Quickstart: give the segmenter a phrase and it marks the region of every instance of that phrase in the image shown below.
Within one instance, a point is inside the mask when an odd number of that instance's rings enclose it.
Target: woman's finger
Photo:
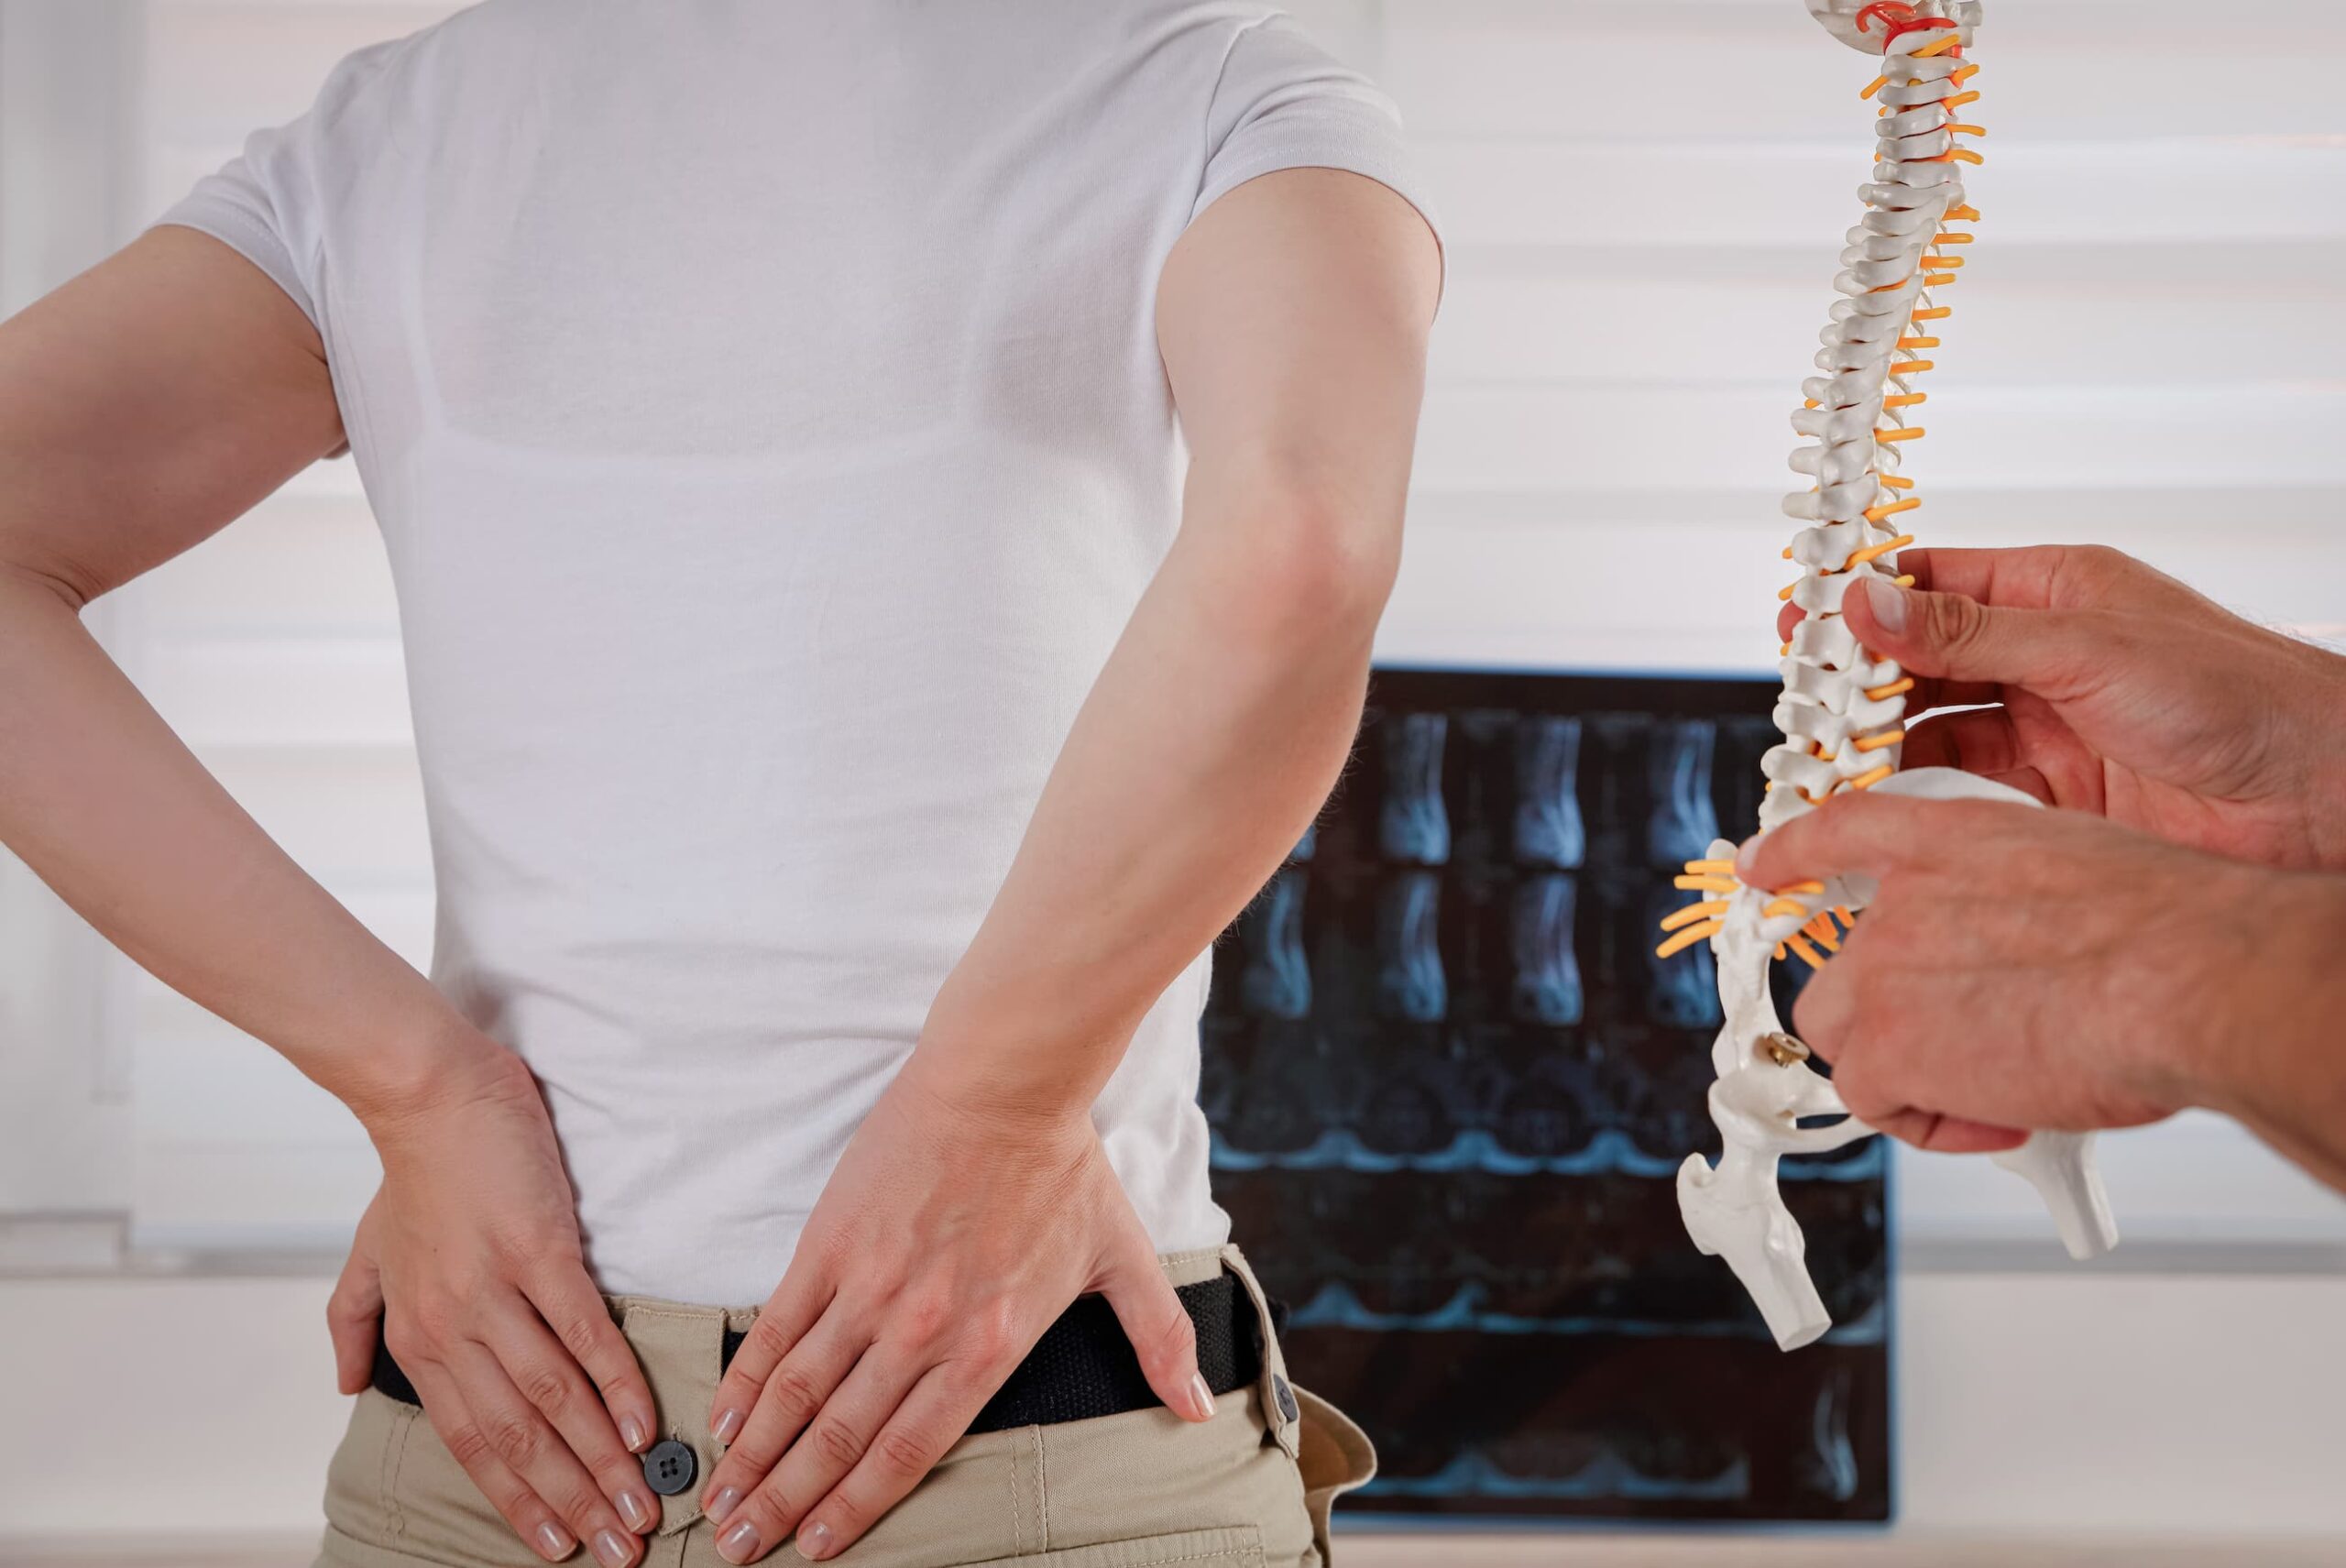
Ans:
[[[326,1304],[328,1329],[335,1357],[338,1390],[345,1395],[356,1395],[369,1387],[380,1332],[384,1303],[379,1273],[362,1231]]]
[[[870,1326],[850,1321],[851,1314],[837,1310],[828,1312],[795,1343],[759,1391],[748,1420],[715,1469],[703,1491],[704,1512],[719,1525],[744,1497],[763,1480],[850,1375],[871,1341]]]
[[[781,1282],[747,1332],[712,1399],[711,1433],[719,1443],[733,1443],[773,1374],[800,1338],[812,1329],[832,1302],[834,1286],[803,1244]]]
[[[932,1368],[897,1407],[846,1477],[806,1513],[797,1529],[795,1545],[799,1554],[812,1561],[824,1561],[850,1546],[921,1481],[965,1431],[1004,1377],[1003,1369],[984,1368],[974,1363],[947,1363]]]
[[[590,1377],[626,1451],[639,1454],[650,1446],[656,1423],[655,1405],[631,1349],[581,1263],[567,1257],[558,1264],[551,1263],[523,1286],[532,1306],[574,1361]]]
[[[602,1568],[630,1568],[640,1554],[640,1538],[626,1529],[616,1509],[575,1453],[514,1384],[491,1349],[476,1340],[455,1347],[443,1366],[452,1379],[461,1384],[466,1404],[492,1451],[549,1505]]]
[[[1151,1388],[1166,1405],[1187,1420],[1203,1422],[1214,1415],[1214,1397],[1199,1370],[1194,1324],[1163,1270],[1143,1229],[1135,1217],[1124,1228],[1121,1246],[1098,1283],[1130,1342]]]
[[[730,1513],[718,1533],[718,1551],[727,1563],[740,1564],[758,1561],[794,1532],[809,1509],[849,1475],[934,1362],[875,1343],[769,1474]]]
[[[523,1541],[548,1562],[561,1562],[576,1552],[578,1541],[553,1509],[505,1463],[472,1413],[455,1382],[435,1362],[404,1357],[400,1364],[422,1402],[426,1416],[448,1450],[484,1497]]]
[[[485,1341],[510,1379],[587,1470],[629,1530],[641,1535],[655,1529],[660,1518],[640,1464],[622,1443],[597,1389],[548,1327],[531,1313],[517,1311],[499,1314],[485,1327]]]

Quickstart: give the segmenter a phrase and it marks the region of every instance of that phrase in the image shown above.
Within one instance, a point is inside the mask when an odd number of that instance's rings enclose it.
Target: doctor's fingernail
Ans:
[[[740,1431],[744,1419],[738,1409],[727,1409],[718,1414],[713,1421],[711,1430],[714,1437],[718,1442],[729,1444]]]
[[[747,1562],[757,1551],[759,1540],[755,1526],[744,1520],[727,1532],[718,1542],[718,1552],[727,1562],[738,1564]]]
[[[630,1413],[622,1417],[619,1421],[619,1431],[625,1447],[631,1453],[640,1453],[646,1444],[648,1433],[643,1422],[634,1414]]]
[[[1870,614],[1880,629],[1895,633],[1904,630],[1908,616],[1908,601],[1906,594],[1889,581],[1878,577],[1866,579],[1864,591]]]
[[[817,1522],[806,1527],[797,1533],[795,1544],[801,1555],[812,1561],[820,1561],[832,1555],[836,1549],[831,1533],[827,1525]]]
[[[1200,1374],[1193,1374],[1189,1385],[1189,1401],[1193,1416],[1200,1420],[1210,1419],[1215,1412],[1215,1401],[1211,1389]]]
[[[541,1555],[551,1561],[559,1561],[566,1557],[574,1549],[575,1543],[569,1536],[556,1525],[549,1521],[541,1524],[536,1532],[537,1548]]]
[[[632,1490],[621,1490],[616,1503],[629,1527],[640,1533],[652,1528],[658,1519],[645,1499]]]
[[[606,1529],[597,1532],[592,1544],[594,1557],[606,1568],[627,1568],[631,1555],[629,1546],[619,1533]]]
[[[741,1499],[742,1492],[737,1487],[729,1486],[718,1489],[705,1507],[704,1513],[712,1524],[721,1524]]]

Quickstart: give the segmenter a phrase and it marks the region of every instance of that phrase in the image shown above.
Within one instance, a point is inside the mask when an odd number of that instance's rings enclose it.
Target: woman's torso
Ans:
[[[499,0],[350,70],[347,139],[367,148],[318,229],[336,389],[396,574],[441,900],[434,979],[540,1073],[573,1176],[590,1260],[606,1289],[721,1304],[767,1294],[844,1143],[915,1040],[927,1004],[989,905],[1076,711],[1176,529],[1182,456],[1152,332],[1155,278],[1199,194],[1219,64],[1255,5],[598,4]],[[1206,1130],[1194,1103],[1202,959],[1156,1007],[1094,1115],[1160,1250],[1217,1245],[1227,1227],[1206,1191]]]

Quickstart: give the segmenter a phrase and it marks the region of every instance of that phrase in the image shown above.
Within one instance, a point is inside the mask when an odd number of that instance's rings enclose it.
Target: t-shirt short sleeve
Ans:
[[[323,335],[327,327],[321,264],[327,202],[355,177],[356,159],[343,142],[350,135],[354,104],[400,44],[396,41],[358,51],[336,65],[309,112],[286,125],[256,132],[248,137],[240,155],[197,184],[155,221],[157,225],[184,226],[210,235],[243,255],[283,289]]]
[[[1338,62],[1284,16],[1275,15],[1240,29],[1227,55],[1209,115],[1207,160],[1192,218],[1236,186],[1267,173],[1293,168],[1327,168],[1357,173],[1386,185],[1414,205],[1439,237],[1440,228],[1412,166],[1398,110],[1388,97],[1365,78]]]

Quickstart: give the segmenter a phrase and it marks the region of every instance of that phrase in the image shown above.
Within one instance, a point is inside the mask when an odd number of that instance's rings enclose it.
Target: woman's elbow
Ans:
[[[104,585],[66,565],[50,560],[23,558],[8,548],[5,534],[0,534],[0,586],[14,593],[49,596],[62,604],[69,611],[78,616],[89,603],[104,591]]]
[[[1232,569],[1242,584],[1236,608],[1257,635],[1275,644],[1319,647],[1365,645],[1373,636],[1393,588],[1400,562],[1401,521],[1398,501],[1387,515],[1324,497],[1289,495],[1262,509],[1246,531],[1243,556]]]

